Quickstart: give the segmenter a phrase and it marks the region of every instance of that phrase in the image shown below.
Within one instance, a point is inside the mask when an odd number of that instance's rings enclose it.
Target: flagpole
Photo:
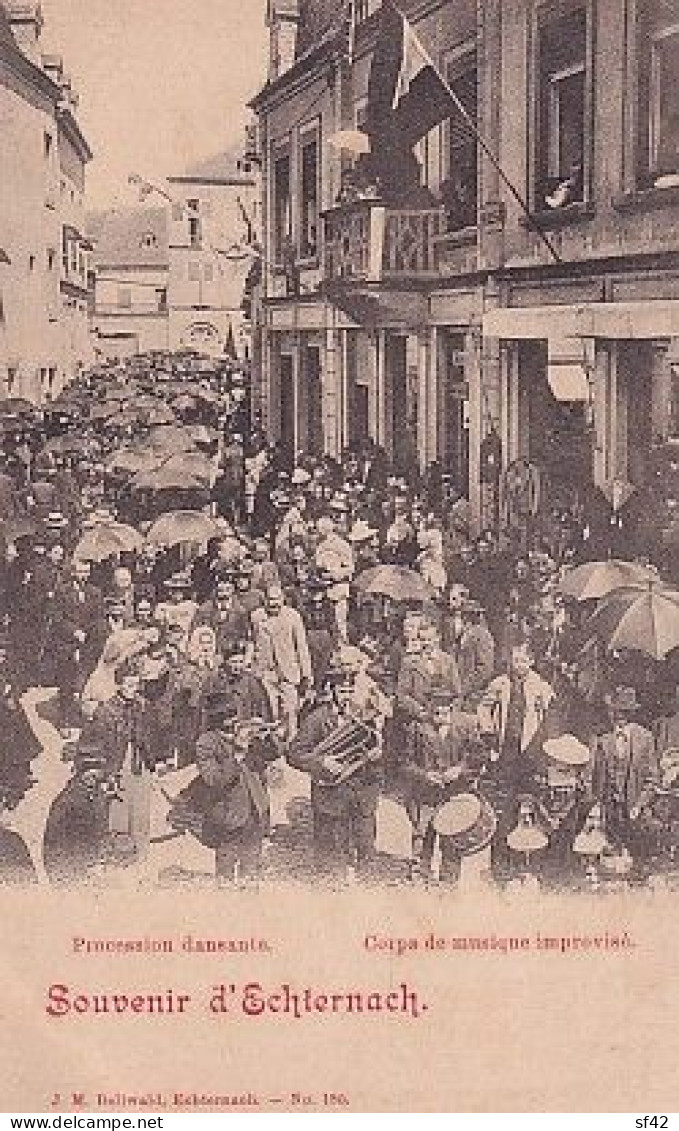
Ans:
[[[470,115],[442,72],[421,41],[411,23],[393,0],[385,0],[386,3],[390,3],[409,30],[418,49],[426,59],[447,92],[456,108],[473,134],[477,142],[520,207],[533,231],[539,236],[556,263],[562,263],[560,255],[532,215],[527,204],[518,190],[504,171],[499,160],[481,133],[474,118]]]

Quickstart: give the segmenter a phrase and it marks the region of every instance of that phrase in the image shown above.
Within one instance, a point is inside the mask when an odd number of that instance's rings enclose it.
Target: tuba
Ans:
[[[313,780],[324,786],[335,786],[344,783],[361,770],[380,759],[381,753],[378,732],[376,728],[350,715],[321,741],[314,752],[314,759],[310,771]],[[340,768],[331,770],[327,767],[326,760],[330,757],[338,761]]]

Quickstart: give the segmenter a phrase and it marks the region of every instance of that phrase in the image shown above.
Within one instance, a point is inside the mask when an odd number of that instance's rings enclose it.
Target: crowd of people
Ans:
[[[301,456],[293,463],[254,426],[247,374],[235,365],[207,370],[186,359],[163,357],[102,366],[84,376],[40,414],[21,404],[4,413],[0,499],[0,669],[0,875],[4,882],[109,883],[124,870],[147,864],[159,839],[177,849],[190,837],[214,854],[214,875],[225,885],[266,876],[276,845],[292,843],[295,869],[313,879],[380,878],[379,816],[386,799],[407,821],[411,840],[399,863],[407,882],[459,884],[470,858],[486,853],[488,881],[500,886],[531,881],[550,889],[647,882],[650,876],[671,875],[679,839],[675,784],[679,779],[679,676],[676,650],[662,661],[600,647],[588,629],[587,604],[569,598],[563,578],[588,552],[582,530],[561,528],[557,545],[536,534],[514,546],[488,530],[472,538],[466,502],[449,497],[441,478],[394,466],[377,444],[366,440],[340,458]],[[55,689],[38,707],[59,734],[61,756],[72,776],[53,798],[42,835],[42,872],[11,823],[40,773],[42,749],[23,704],[35,688]],[[159,800],[166,806],[166,826],[159,836],[153,820]]]

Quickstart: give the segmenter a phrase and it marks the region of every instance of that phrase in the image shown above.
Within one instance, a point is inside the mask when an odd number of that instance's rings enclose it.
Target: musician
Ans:
[[[602,802],[606,834],[615,845],[626,847],[633,857],[638,868],[642,868],[651,848],[649,841],[648,805],[659,782],[659,763],[652,734],[634,720],[640,708],[635,689],[628,687],[617,687],[613,694],[606,697],[611,725],[609,732],[597,738],[594,743],[594,794]]]
[[[263,843],[269,831],[270,808],[264,773],[267,760],[266,747],[252,742],[250,733],[237,725],[234,705],[222,700],[220,704],[214,703],[209,729],[198,740],[195,753],[198,775],[181,793],[170,814],[170,823],[179,830],[192,832],[205,846],[215,850],[215,877],[223,884],[256,879],[261,871]]]
[[[438,807],[456,793],[461,791],[474,775],[479,745],[478,723],[475,714],[462,710],[460,700],[443,688],[437,688],[432,693],[429,718],[420,726],[420,742],[408,751],[402,769],[402,777],[408,789],[407,810],[413,826],[413,851],[414,873],[428,874],[431,870],[434,837],[431,822]],[[459,877],[461,858],[454,852],[446,851],[448,845],[443,841],[440,879],[454,883]]]
[[[492,678],[495,670],[495,642],[488,628],[483,607],[479,602],[468,597],[463,600],[458,617],[453,617],[454,630],[456,635],[454,652],[460,675],[463,695],[466,700],[476,703]]]
[[[542,856],[543,880],[553,886],[562,887],[575,881],[581,873],[581,861],[573,852],[573,842],[584,827],[594,801],[592,790],[592,764],[590,748],[573,735],[563,734],[545,741],[542,748],[544,758],[540,773],[539,790],[537,796],[541,804],[540,814],[544,817],[543,826],[549,842],[546,851]]]
[[[519,796],[534,793],[541,742],[544,738],[548,711],[554,699],[553,689],[534,669],[534,657],[530,643],[523,641],[512,646],[507,672],[491,681],[480,702],[477,714],[480,730],[491,746],[492,777],[495,805],[498,811],[498,823],[493,843],[491,864],[494,876],[501,881],[509,879],[511,874],[511,857],[505,839],[517,821]]]
[[[81,739],[75,756],[73,776],[53,800],[48,813],[43,836],[43,861],[48,880],[55,885],[86,883],[91,880],[107,858],[110,843],[109,818],[111,795],[107,787],[110,778],[106,755],[101,752],[98,742],[94,743]]]
[[[303,721],[286,754],[287,760],[292,767],[311,774],[311,798],[315,863],[318,871],[326,875],[346,874],[347,869],[355,865],[359,871],[368,872],[376,854],[376,813],[382,779],[380,764],[381,748],[377,727],[375,731],[375,744],[363,764],[345,781],[339,784],[329,784],[325,776],[342,771],[342,760],[332,754],[321,756],[318,751],[331,736],[347,729],[347,745],[351,745],[351,725],[355,720],[352,712],[356,670],[351,658],[338,655],[326,675],[327,695]]]
[[[397,728],[402,734],[405,745],[412,748],[419,742],[420,724],[427,721],[432,694],[435,689],[443,689],[452,698],[458,698],[461,693],[459,670],[453,656],[442,650],[439,630],[431,621],[422,619],[419,623],[418,639],[415,651],[406,651],[398,674],[396,690]]]

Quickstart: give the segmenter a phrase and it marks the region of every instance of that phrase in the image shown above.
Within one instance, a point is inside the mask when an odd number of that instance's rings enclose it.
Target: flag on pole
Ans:
[[[455,128],[468,130],[526,216],[529,225],[546,247],[555,262],[560,262],[559,253],[531,214],[527,202],[504,170],[496,153],[479,129],[474,106],[467,108],[422,44],[415,30],[393,0],[383,0],[376,46],[371,63],[365,128],[370,140],[374,168],[382,181],[407,166],[415,145],[434,128],[450,118]]]
[[[386,134],[396,138],[407,148],[412,148],[421,138],[446,119],[460,115],[464,118],[468,113],[446,83],[409,22],[390,0],[384,0],[380,16],[381,22],[369,80],[367,118],[368,131],[378,139]]]

